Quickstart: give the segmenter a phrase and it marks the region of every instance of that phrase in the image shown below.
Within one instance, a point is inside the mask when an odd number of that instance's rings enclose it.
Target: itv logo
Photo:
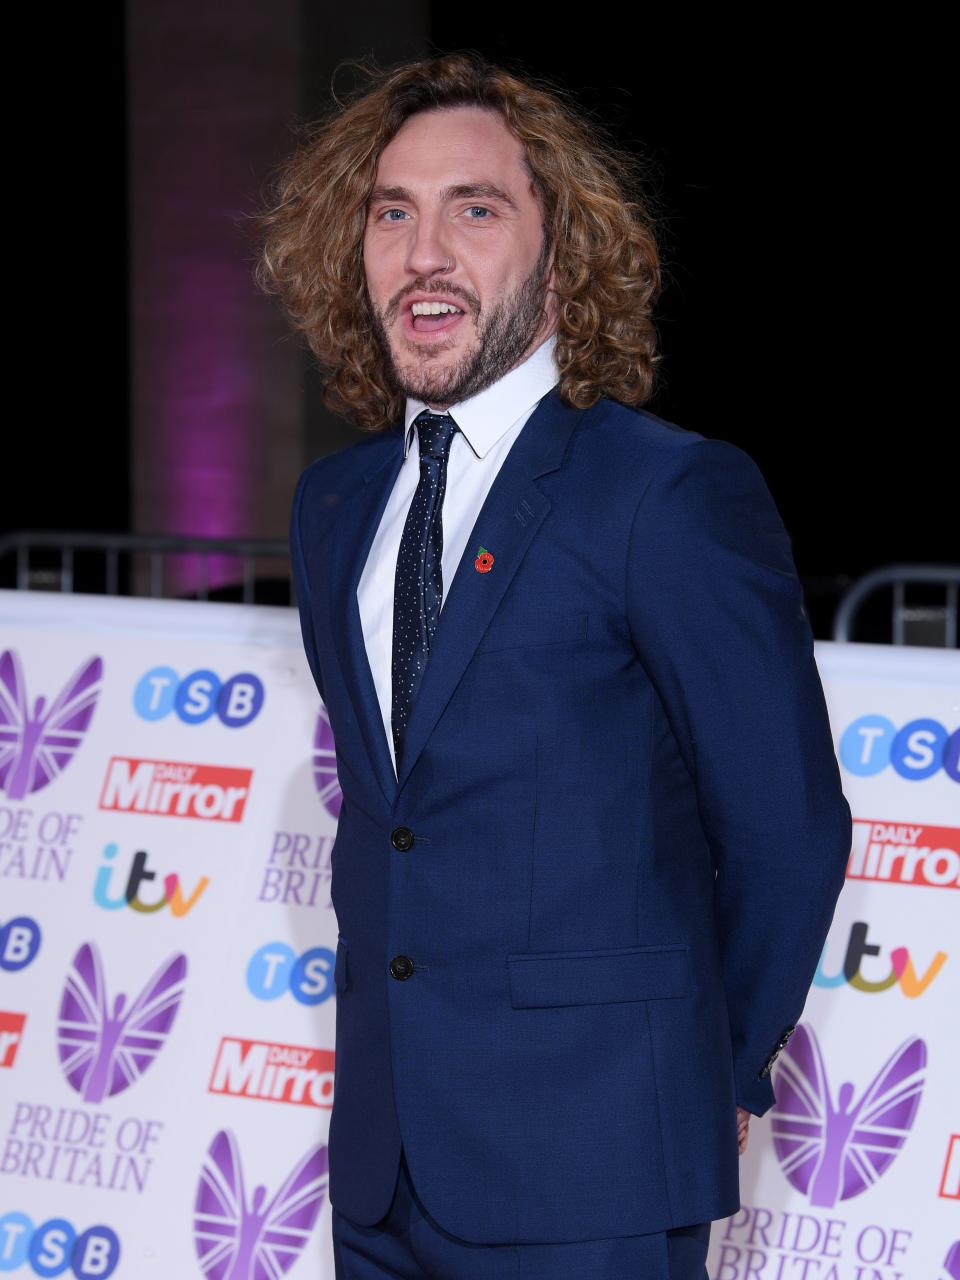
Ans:
[[[162,896],[151,901],[143,901],[140,896],[140,888],[156,880],[157,872],[147,868],[148,854],[145,850],[135,851],[123,892],[111,897],[110,888],[113,868],[110,864],[119,855],[119,846],[111,842],[104,847],[103,856],[107,864],[98,869],[94,884],[93,899],[100,908],[111,911],[129,907],[142,914],[153,914],[168,907],[173,917],[183,917],[194,907],[210,882],[207,876],[200,876],[190,896],[184,897],[178,872],[164,875]]]
[[[909,998],[917,998],[925,992],[940,972],[948,958],[948,954],[938,950],[924,972],[918,976],[909,949],[899,945],[890,950],[890,971],[880,978],[866,978],[861,971],[862,961],[868,957],[878,957],[881,952],[881,945],[867,942],[869,927],[867,922],[857,921],[852,924],[842,966],[839,972],[829,975],[825,972],[825,956],[829,941],[825,944],[812,984],[822,988],[835,988],[848,984],[862,993],[880,993],[899,985],[902,994]]]

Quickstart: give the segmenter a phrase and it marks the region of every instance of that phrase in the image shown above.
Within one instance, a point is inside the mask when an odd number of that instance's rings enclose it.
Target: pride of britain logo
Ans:
[[[337,773],[335,743],[327,709],[321,702],[314,738],[312,759],[314,782],[321,801],[329,814],[335,819],[339,819],[342,805],[342,795]]]
[[[75,955],[62,993],[57,1028],[58,1057],[68,1083],[87,1102],[96,1103],[125,1091],[147,1070],[162,1048],[172,1028],[183,994],[188,960],[178,953],[163,963],[128,1008],[125,994],[116,995],[111,1008],[99,953],[94,943],[83,943]]]
[[[72,759],[90,725],[99,695],[104,665],[99,657],[90,658],[73,674],[48,707],[46,697],[37,697],[31,710],[22,664],[15,650],[5,650],[0,656],[0,790],[13,800],[19,800],[45,787],[57,777]]]
[[[815,1206],[826,1208],[867,1191],[893,1163],[914,1123],[923,1088],[927,1056],[925,1042],[917,1037],[906,1040],[883,1064],[858,1099],[852,1081],[841,1082],[834,1104],[822,1051],[811,1026],[799,1024],[782,1057],[774,1082],[777,1101],[771,1111],[773,1145],[787,1180]]]
[[[237,1142],[231,1130],[222,1130],[213,1137],[204,1161],[194,1203],[193,1227],[195,1248],[203,1275],[209,1280],[238,1280],[256,1277],[282,1277],[295,1265],[316,1223],[328,1185],[327,1146],[318,1145],[310,1149],[268,1201],[266,1186],[257,1185],[248,1199]]]

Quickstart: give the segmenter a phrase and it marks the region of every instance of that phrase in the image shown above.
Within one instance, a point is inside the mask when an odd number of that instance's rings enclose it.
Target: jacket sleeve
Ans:
[[[290,554],[292,578],[299,612],[303,642],[307,660],[321,699],[325,702],[323,684],[312,618],[312,600],[302,538],[303,507],[309,483],[315,474],[315,463],[300,476],[293,499],[290,529]]]
[[[699,439],[674,451],[649,482],[635,512],[628,545],[627,608],[636,651],[660,697],[696,789],[701,820],[711,850],[715,872],[714,906],[733,1049],[737,1104],[760,1116],[776,1101],[769,1078],[773,1061],[799,1021],[844,880],[851,839],[851,812],[843,794],[825,702],[788,536],[758,467],[743,451],[727,442]]]

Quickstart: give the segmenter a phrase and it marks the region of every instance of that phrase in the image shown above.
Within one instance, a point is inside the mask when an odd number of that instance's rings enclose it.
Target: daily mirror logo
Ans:
[[[209,1092],[330,1109],[333,1101],[335,1053],[330,1050],[228,1037],[222,1037],[209,1086]]]
[[[110,760],[98,807],[104,810],[235,823],[242,821],[253,772],[248,769],[119,757]]]
[[[326,1146],[316,1145],[298,1162],[276,1193],[269,1200],[266,1187],[258,1184],[248,1196],[237,1141],[230,1130],[217,1132],[206,1154],[194,1202],[193,1228],[195,1248],[203,1275],[209,1280],[236,1280],[240,1277],[281,1277],[291,1270],[303,1251],[319,1215],[327,1188],[328,1162]]]
[[[16,650],[5,650],[0,656],[0,789],[12,800],[19,800],[46,787],[65,769],[78,749],[90,725],[100,692],[103,664],[99,657],[90,658],[73,675],[49,705],[45,696],[37,697],[31,708],[22,666]]]
[[[58,1058],[68,1083],[86,1102],[97,1103],[125,1091],[147,1070],[166,1042],[182,1000],[187,969],[186,956],[177,953],[162,964],[128,1008],[126,994],[118,994],[111,1003],[98,950],[93,942],[82,944],[75,955],[63,989],[57,1025]]]
[[[960,889],[960,828],[865,819],[856,819],[853,824],[852,847],[847,869],[847,878],[942,889]]]
[[[12,1068],[15,1063],[18,1050],[22,1040],[23,1030],[26,1020],[26,1014],[22,1013],[0,1010],[0,1068]]]
[[[841,1082],[835,1103],[823,1055],[812,1027],[800,1023],[783,1054],[773,1083],[777,1099],[771,1111],[773,1145],[784,1173],[791,1185],[817,1207],[830,1208],[869,1189],[893,1163],[914,1123],[923,1088],[927,1056],[925,1042],[919,1038],[908,1039],[884,1062],[858,1098],[852,1081]]]

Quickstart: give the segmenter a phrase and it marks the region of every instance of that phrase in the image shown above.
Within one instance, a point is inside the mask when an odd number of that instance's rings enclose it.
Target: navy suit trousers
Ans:
[[[654,1233],[557,1244],[478,1244],[465,1241],[444,1230],[429,1214],[413,1186],[406,1158],[403,1154],[394,1198],[387,1216],[372,1226],[360,1226],[333,1210],[333,1239],[337,1280],[563,1280],[707,1280],[706,1261],[711,1223],[703,1223]]]

